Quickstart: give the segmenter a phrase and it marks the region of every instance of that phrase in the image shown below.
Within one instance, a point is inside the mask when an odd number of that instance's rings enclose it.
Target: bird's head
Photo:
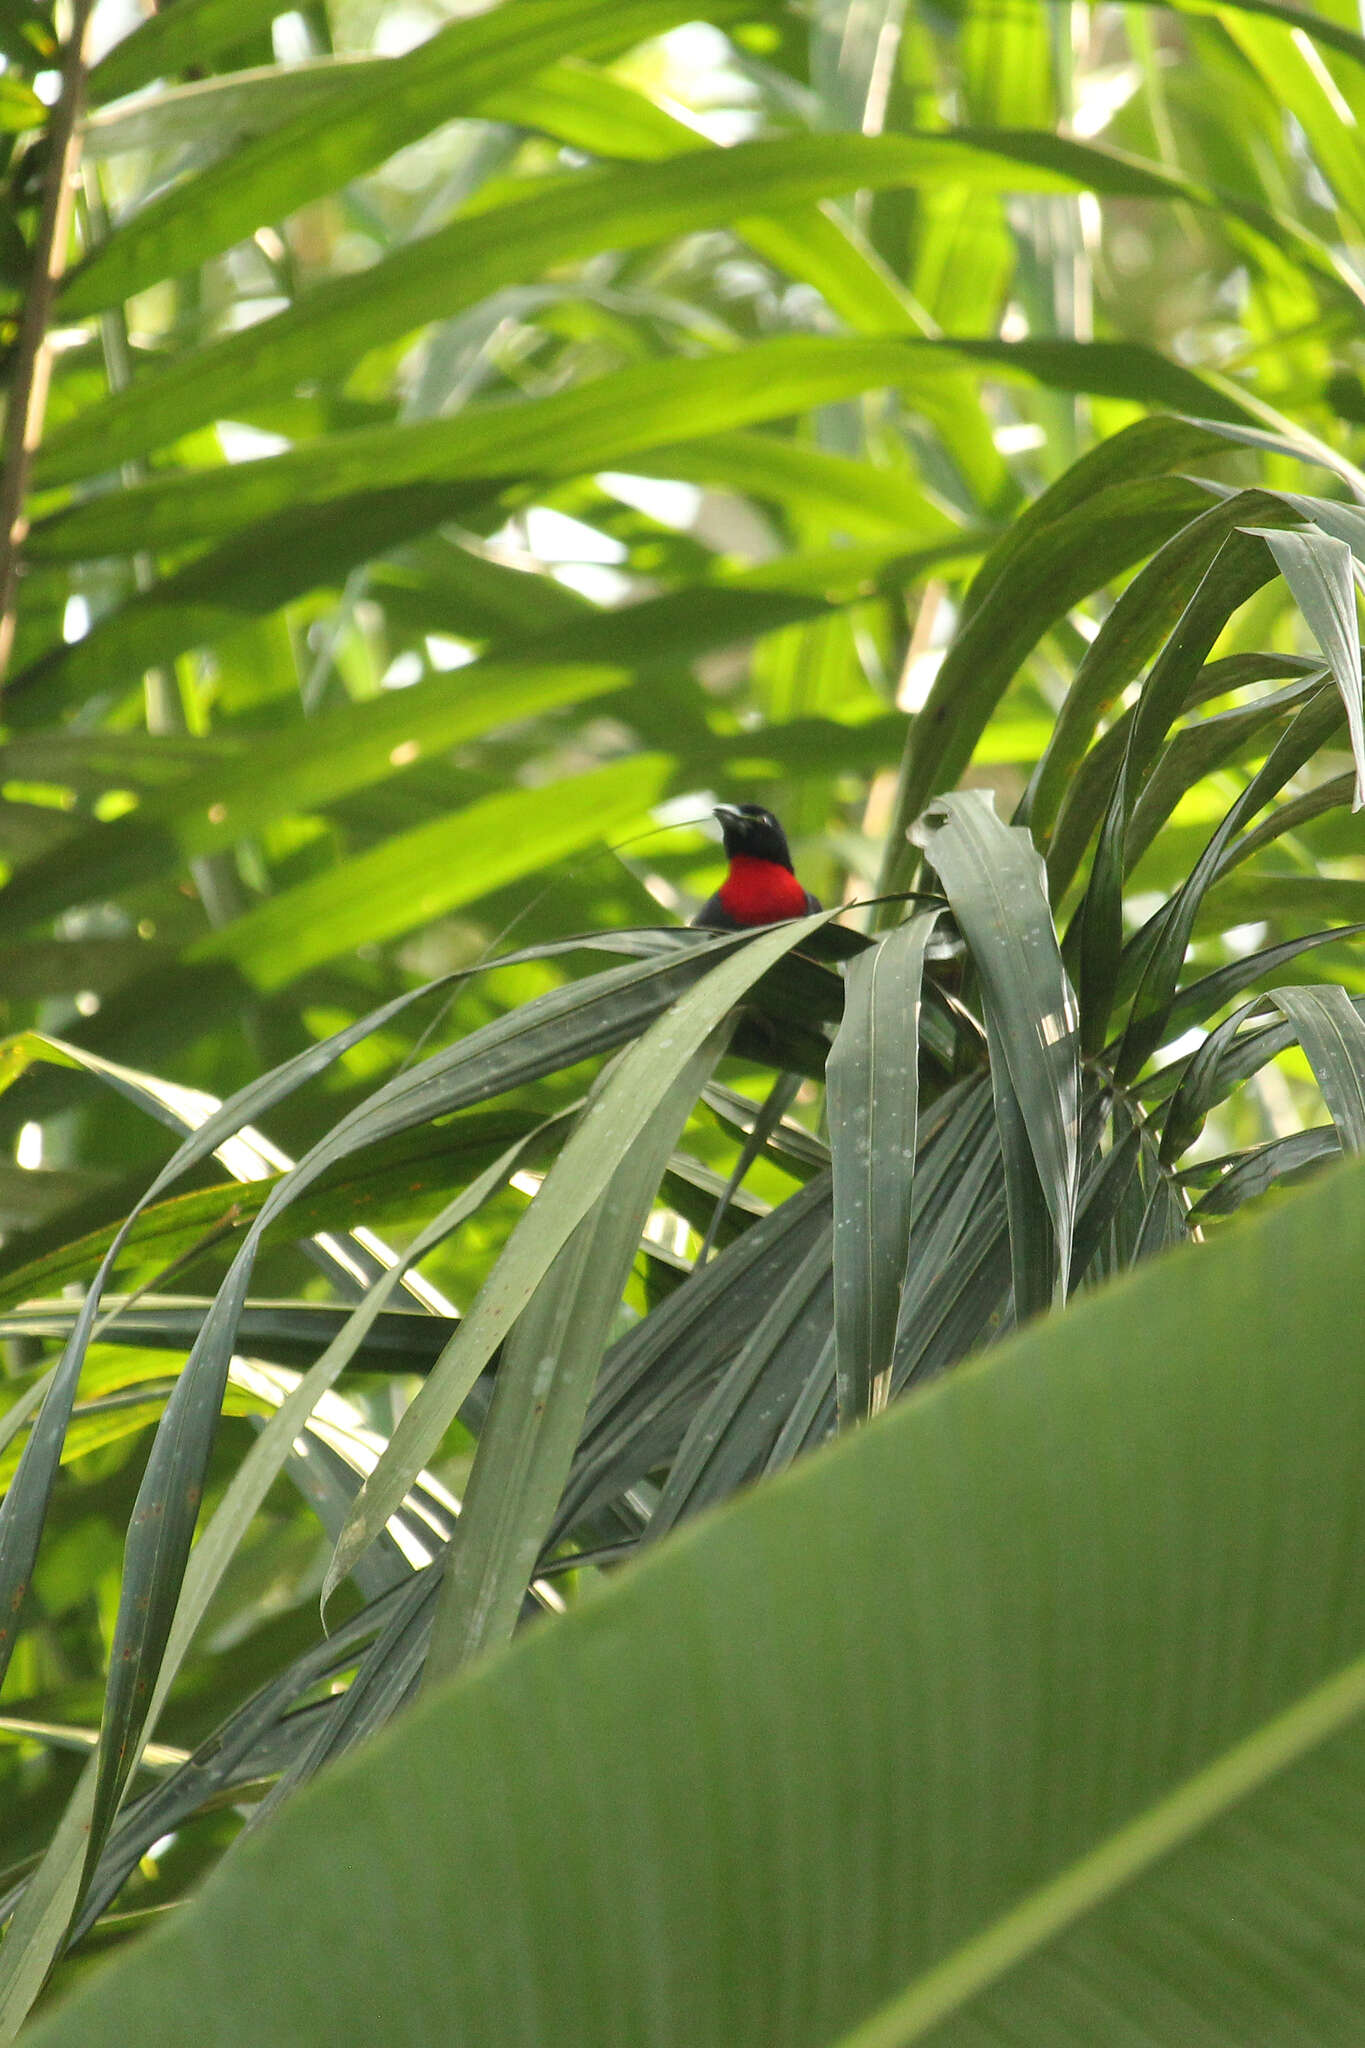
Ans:
[[[760,806],[751,804],[735,805],[722,804],[714,807],[713,814],[721,824],[725,854],[732,859],[738,856],[770,862],[791,870],[792,860],[783,828],[772,812]]]

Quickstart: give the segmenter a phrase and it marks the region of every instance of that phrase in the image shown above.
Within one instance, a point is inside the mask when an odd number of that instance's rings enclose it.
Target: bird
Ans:
[[[800,883],[793,870],[790,852],[783,828],[772,812],[760,806],[719,804],[712,813],[720,823],[728,867],[727,878],[691,922],[697,927],[733,932],[799,917],[821,909],[818,899]]]

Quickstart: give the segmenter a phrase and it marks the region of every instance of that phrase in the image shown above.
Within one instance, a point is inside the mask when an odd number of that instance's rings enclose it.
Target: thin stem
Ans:
[[[3,457],[0,461],[0,685],[7,671],[14,641],[21,551],[28,531],[25,502],[33,456],[41,438],[51,366],[48,332],[69,241],[80,140],[78,126],[86,82],[85,44],[94,0],[73,0],[71,27],[63,55],[60,92],[48,128],[48,154],[31,276],[21,314],[4,429]]]
[[[242,912],[244,900],[235,863],[230,853],[219,853],[190,860],[190,872],[210,926],[218,930]],[[183,734],[191,730],[175,669],[154,666],[144,673],[144,694],[147,730],[153,735]],[[133,374],[127,318],[123,304],[118,301],[100,315],[100,332],[108,389],[116,395],[129,388]],[[108,220],[97,165],[88,162],[84,169],[82,225],[87,243],[102,241],[108,231]],[[137,550],[131,557],[132,581],[137,592],[146,593],[156,584],[156,566],[151,554]],[[125,487],[145,480],[149,470],[141,458],[122,463],[120,473]]]

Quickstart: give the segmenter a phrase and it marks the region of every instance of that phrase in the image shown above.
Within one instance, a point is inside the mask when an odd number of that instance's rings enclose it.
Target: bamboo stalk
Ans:
[[[25,503],[32,460],[41,439],[51,366],[48,334],[70,234],[80,142],[78,127],[86,83],[86,38],[94,0],[73,0],[70,33],[63,52],[60,93],[48,127],[49,148],[32,271],[21,314],[5,420],[3,454],[0,460],[0,686],[7,672],[14,641],[21,555],[28,528]]]

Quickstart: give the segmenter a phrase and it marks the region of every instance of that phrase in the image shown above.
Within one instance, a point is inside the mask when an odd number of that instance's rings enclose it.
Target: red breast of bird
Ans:
[[[728,866],[726,881],[709,899],[693,921],[699,927],[726,930],[746,929],[801,916],[821,908],[818,899],[800,883],[794,872],[785,833],[774,814],[757,805],[717,805],[714,812],[721,825]]]

